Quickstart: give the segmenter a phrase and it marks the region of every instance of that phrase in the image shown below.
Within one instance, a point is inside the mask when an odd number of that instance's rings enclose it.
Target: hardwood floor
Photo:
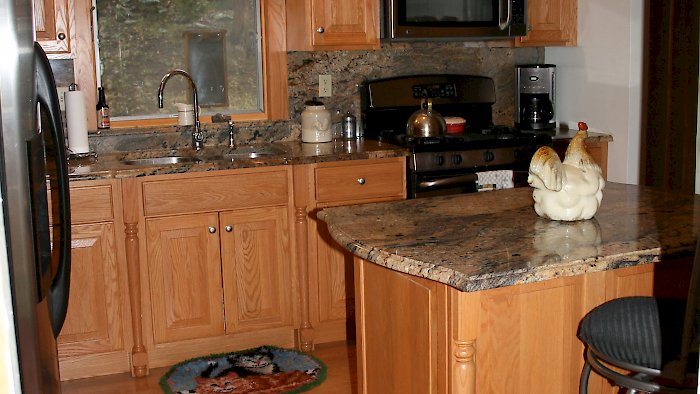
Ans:
[[[338,342],[334,343],[316,345],[316,349],[312,354],[318,358],[326,364],[328,373],[325,381],[319,386],[307,392],[317,394],[352,394],[357,392],[356,385],[356,355],[354,342]],[[120,374],[101,377],[68,381],[62,383],[62,394],[103,394],[162,393],[159,384],[160,377],[169,370],[168,366],[151,370],[149,376],[142,378],[133,378],[128,374]]]

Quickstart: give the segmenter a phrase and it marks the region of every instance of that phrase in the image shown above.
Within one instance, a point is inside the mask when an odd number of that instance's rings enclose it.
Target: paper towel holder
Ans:
[[[97,153],[94,151],[90,151],[82,153],[76,153],[71,151],[66,143],[66,148],[68,155],[68,161],[78,161],[82,162],[86,161],[90,161],[90,159],[97,159]],[[68,87],[68,91],[78,91],[80,86],[76,83],[71,83]]]

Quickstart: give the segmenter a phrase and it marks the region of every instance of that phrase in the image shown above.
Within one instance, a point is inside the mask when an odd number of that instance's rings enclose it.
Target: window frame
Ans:
[[[260,0],[262,41],[263,112],[240,114],[230,114],[233,121],[289,120],[287,93],[287,60],[285,32],[286,28],[285,0]],[[84,93],[88,118],[88,129],[92,131],[96,130],[96,113],[94,109],[97,101],[96,70],[94,52],[93,31],[94,13],[91,0],[68,0],[75,3],[75,35],[78,39],[74,61],[74,71],[76,82]],[[164,118],[111,121],[111,129],[145,127],[172,126],[177,125],[177,118]],[[211,116],[200,116],[201,124],[211,123]],[[103,133],[110,132],[102,129]]]

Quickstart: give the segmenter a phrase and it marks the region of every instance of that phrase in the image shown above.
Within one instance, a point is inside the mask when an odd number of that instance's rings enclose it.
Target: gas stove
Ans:
[[[543,145],[551,145],[552,139],[548,132],[524,132],[508,126],[494,125],[492,121],[492,106],[496,101],[494,81],[487,76],[451,75],[422,75],[397,77],[364,82],[361,89],[364,137],[379,140],[406,147],[412,152],[407,165],[408,197],[476,191],[473,185],[478,172],[501,170],[513,170],[516,186],[524,186],[530,160],[535,151]],[[462,117],[466,120],[465,131],[460,133],[448,133],[438,137],[414,137],[405,135],[407,120],[421,105],[421,99],[426,97],[433,98],[433,109],[445,117],[450,116]]]

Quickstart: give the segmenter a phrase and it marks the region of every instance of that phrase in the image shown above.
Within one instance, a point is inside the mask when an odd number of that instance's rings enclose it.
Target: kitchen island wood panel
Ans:
[[[583,344],[575,337],[580,320],[588,311],[607,300],[630,295],[659,295],[681,298],[686,296],[696,237],[700,232],[700,197],[670,193],[636,186],[609,183],[604,191],[602,205],[593,220],[565,223],[539,218],[532,208],[531,189],[514,189],[475,194],[325,209],[319,215],[336,241],[355,254],[359,384],[362,393],[377,393],[393,383],[384,380],[411,378],[422,385],[405,392],[472,393],[511,393],[576,392],[583,361]],[[387,365],[410,363],[401,349],[417,348],[416,358],[430,360],[435,354],[439,358],[421,370],[412,370],[411,376],[374,369],[370,360],[377,358]],[[591,376],[590,393],[613,393],[613,389],[598,376]],[[386,331],[384,325],[408,332]],[[433,284],[415,285],[427,280]]]

